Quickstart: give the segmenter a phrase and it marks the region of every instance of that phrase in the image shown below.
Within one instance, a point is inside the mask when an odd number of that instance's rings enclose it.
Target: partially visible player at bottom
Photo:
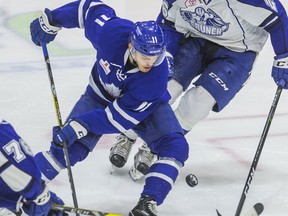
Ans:
[[[0,119],[0,190],[1,188],[0,197],[0,208],[5,208],[11,211],[18,216],[22,216],[26,215],[33,216],[63,216],[68,214],[51,209],[52,202],[53,203],[64,205],[64,202],[54,193],[49,191],[47,186],[41,178],[41,174],[34,160],[33,153],[28,145],[15,131],[11,124],[1,118]]]

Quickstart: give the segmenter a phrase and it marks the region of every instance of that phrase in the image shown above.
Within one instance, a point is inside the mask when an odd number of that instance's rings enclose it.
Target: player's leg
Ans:
[[[178,105],[174,112],[177,118],[183,129],[187,132],[191,130],[196,124],[207,117],[209,113],[212,109],[216,102],[212,95],[204,88],[201,86],[196,86],[189,89],[189,90],[185,92]]]
[[[222,47],[218,49],[218,51],[207,61],[209,62],[203,72],[195,83],[195,87],[193,87],[186,92],[185,93],[175,111],[178,120],[183,129],[189,131],[199,122],[207,117],[211,109],[212,110],[218,112],[222,110],[234,97],[237,93],[244,85],[249,77],[256,57],[256,53],[252,52],[240,53],[234,52]]]
[[[139,124],[134,129],[136,133],[144,140],[153,152],[157,154],[157,160],[149,169],[145,179],[145,185],[141,195],[141,199],[132,212],[142,210],[148,214],[146,215],[156,215],[156,213],[148,207],[151,206],[155,209],[157,205],[162,204],[167,195],[171,190],[176,179],[179,173],[179,169],[183,166],[188,157],[189,149],[188,144],[184,136],[183,131],[176,118],[171,107],[167,103],[163,103],[146,119]]]

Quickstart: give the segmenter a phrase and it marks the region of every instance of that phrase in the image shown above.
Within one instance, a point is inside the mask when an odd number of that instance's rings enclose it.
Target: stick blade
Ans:
[[[263,204],[261,203],[257,203],[252,207],[254,208],[252,208],[243,215],[245,216],[258,216],[263,212],[264,208]]]
[[[252,207],[254,208],[252,208],[243,215],[244,216],[257,216],[261,215],[264,209],[264,205],[261,203],[257,203]],[[222,216],[219,212],[217,208],[216,210],[217,216]]]
[[[222,216],[219,212],[217,208],[216,210],[217,216]]]

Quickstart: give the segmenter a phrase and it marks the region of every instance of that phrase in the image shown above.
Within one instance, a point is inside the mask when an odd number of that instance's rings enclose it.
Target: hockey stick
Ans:
[[[57,117],[58,123],[58,127],[59,125],[62,129],[63,126],[60,109],[56,92],[55,84],[54,81],[51,66],[49,56],[47,48],[46,43],[42,43],[42,49],[44,57],[45,63],[46,61],[46,66],[49,78],[51,90],[53,97],[54,105]],[[66,143],[64,141],[63,145],[65,161],[66,161],[66,165],[68,172],[68,176],[72,193],[72,196],[75,209],[76,208],[78,208],[78,204],[77,200],[75,187],[73,177],[72,172],[69,155]]]
[[[239,216],[241,212],[246,198],[246,194],[248,193],[249,187],[251,183],[258,164],[265,141],[274,116],[282,91],[282,86],[279,85],[276,91],[270,110],[264,127],[254,158],[251,167],[243,190],[241,196],[235,215],[235,216]]]
[[[125,216],[121,214],[110,213],[99,211],[92,210],[86,209],[76,208],[68,206],[65,206],[54,204],[52,205],[52,209],[57,210],[59,210],[63,212],[70,213],[74,213],[82,215],[95,216]]]
[[[250,185],[253,179],[256,169],[257,165],[259,161],[264,144],[270,127],[277,107],[277,105],[281,95],[283,87],[279,85],[277,89],[271,106],[270,111],[267,117],[267,118],[258,146],[247,178],[246,181],[238,206],[236,211],[235,216],[240,216],[249,188]],[[255,207],[257,204],[254,207],[258,215],[260,215],[261,214],[263,210],[263,205],[260,203],[258,206],[261,211],[261,212],[258,213],[256,208]],[[220,215],[218,211],[217,209],[217,214]]]

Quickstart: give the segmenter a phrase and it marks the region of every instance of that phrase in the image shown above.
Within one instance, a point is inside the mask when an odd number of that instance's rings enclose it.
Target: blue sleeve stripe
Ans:
[[[135,111],[142,112],[149,108],[152,104],[152,102],[149,103],[145,101],[144,102],[143,101],[139,107],[135,109]]]
[[[260,27],[265,28],[270,25],[278,19],[278,17],[273,14],[272,14],[264,20],[259,26]]]
[[[84,6],[86,2],[86,0],[81,0],[80,5],[79,3],[78,13],[78,17],[79,27],[83,29],[84,27],[84,17],[86,18],[85,19],[85,21],[90,8],[94,6],[100,5],[104,3],[100,1],[98,2],[91,2],[87,8],[87,10],[85,11],[84,10]],[[84,12],[85,12],[85,16],[84,16],[83,13]]]
[[[281,25],[281,23],[280,19],[276,19],[274,22],[269,25],[270,26],[265,27],[265,30],[269,32],[270,31],[275,27],[279,25],[280,23]]]
[[[260,27],[264,28],[265,30],[269,32],[274,27],[279,24],[279,17],[274,15],[273,13],[272,15],[271,15],[261,23]]]
[[[114,109],[125,119],[131,122],[136,125],[137,123],[138,125],[139,121],[131,116],[124,112],[124,110],[120,108],[117,102],[117,100],[115,100],[112,105],[113,105]]]
[[[123,126],[113,119],[113,116],[111,111],[109,107],[109,106],[105,108],[105,111],[108,119],[111,124],[121,132],[125,132],[127,129],[126,130]]]
[[[43,151],[42,154],[43,156],[49,163],[58,173],[63,169],[65,168],[60,164],[60,161],[59,163],[55,157],[54,159],[54,157],[50,151]]]

